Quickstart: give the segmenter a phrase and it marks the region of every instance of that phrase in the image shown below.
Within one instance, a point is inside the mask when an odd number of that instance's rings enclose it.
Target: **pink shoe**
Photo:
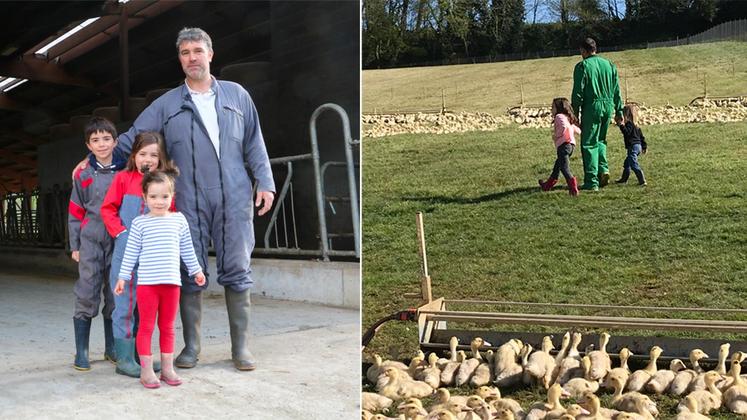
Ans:
[[[160,380],[171,386],[178,386],[182,384],[182,383],[181,379],[170,380],[168,379],[163,375],[161,375],[160,378]]]
[[[160,382],[150,383],[148,383],[144,381],[141,379],[140,381],[142,385],[146,388],[151,389],[155,389],[160,388]]]

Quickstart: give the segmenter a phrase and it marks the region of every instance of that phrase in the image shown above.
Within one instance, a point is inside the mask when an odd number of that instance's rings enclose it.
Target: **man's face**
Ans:
[[[210,78],[210,63],[213,56],[213,52],[209,50],[204,42],[200,41],[185,41],[180,44],[179,53],[179,58],[183,71],[188,79],[198,81],[203,81]]]

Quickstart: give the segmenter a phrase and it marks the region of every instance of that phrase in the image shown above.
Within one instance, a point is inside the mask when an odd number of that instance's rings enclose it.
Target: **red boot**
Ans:
[[[548,178],[547,181],[538,180],[540,186],[543,191],[550,191],[558,181],[557,178]]]
[[[569,194],[572,196],[578,196],[579,192],[577,178],[573,177],[568,180],[568,186]]]

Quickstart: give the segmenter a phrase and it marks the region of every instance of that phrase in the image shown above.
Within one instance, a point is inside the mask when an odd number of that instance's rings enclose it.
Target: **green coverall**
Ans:
[[[606,134],[614,112],[617,116],[621,116],[623,106],[620,94],[618,74],[615,66],[607,59],[591,54],[576,65],[574,71],[574,82],[571,101],[574,112],[580,117],[581,125],[581,150],[584,169],[584,181],[581,189],[598,189],[601,176],[609,173],[606,152],[607,145]]]

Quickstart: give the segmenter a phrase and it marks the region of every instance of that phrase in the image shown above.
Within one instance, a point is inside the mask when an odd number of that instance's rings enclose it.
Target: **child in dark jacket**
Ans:
[[[627,154],[624,164],[623,172],[621,178],[615,182],[621,184],[627,183],[631,170],[635,173],[639,185],[646,187],[647,183],[638,161],[638,155],[647,153],[647,144],[644,136],[640,128],[637,124],[638,116],[638,107],[634,104],[627,104],[623,110],[623,119],[617,119],[616,123],[619,127],[623,135]]]

